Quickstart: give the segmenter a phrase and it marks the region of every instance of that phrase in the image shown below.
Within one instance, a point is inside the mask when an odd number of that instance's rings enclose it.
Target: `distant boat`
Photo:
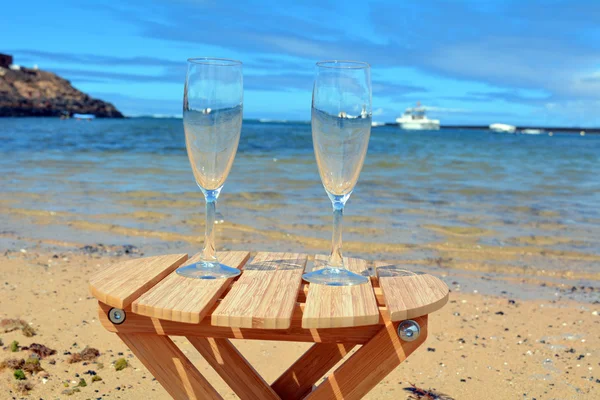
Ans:
[[[372,127],[376,127],[383,126],[386,124],[383,122],[372,121]]]
[[[521,130],[521,132],[522,134],[537,135],[544,133],[544,130],[540,129],[525,129]]]
[[[511,125],[498,123],[494,123],[489,126],[489,129],[495,132],[504,133],[515,133],[516,131],[516,127]]]
[[[93,114],[82,114],[74,113],[72,117],[78,120],[91,120],[95,119],[95,115]]]
[[[262,118],[258,120],[260,121],[258,122],[265,123],[286,123],[289,121],[285,120],[269,119]]]
[[[396,121],[402,129],[407,130],[440,130],[440,120],[428,119],[426,115],[426,108],[421,106],[420,102],[417,102],[416,108],[407,108],[402,116],[396,119]]]

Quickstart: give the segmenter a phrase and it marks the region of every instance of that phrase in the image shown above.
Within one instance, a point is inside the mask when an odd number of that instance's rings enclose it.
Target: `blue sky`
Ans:
[[[242,2],[187,0],[151,1],[14,1],[3,4],[3,36],[0,51],[15,55],[15,63],[53,71],[68,79],[79,89],[113,103],[127,115],[154,114],[181,114],[182,92],[187,58],[193,56],[213,56],[239,59],[244,62],[245,118],[309,119],[314,62],[324,59],[348,59],[366,61],[372,65],[374,121],[392,121],[406,108],[419,101],[431,108],[430,115],[441,119],[443,124],[486,124],[497,122],[528,125],[600,126],[600,1],[485,1],[347,1],[311,0],[246,1]]]

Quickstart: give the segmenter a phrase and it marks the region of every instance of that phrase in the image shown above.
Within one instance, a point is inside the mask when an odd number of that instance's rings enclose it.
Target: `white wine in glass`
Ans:
[[[320,284],[342,286],[368,283],[368,278],[345,269],[342,253],[342,223],[344,208],[355,186],[364,162],[368,146],[371,128],[372,97],[371,92],[370,68],[367,63],[350,61],[324,61],[318,63],[313,91],[312,110],[312,132],[314,149],[321,180],[333,206],[333,233],[331,254],[324,268],[303,275],[304,279],[313,284]]]
[[[243,110],[243,91],[242,62],[233,60],[210,58],[189,58],[184,93],[183,120],[187,152],[195,179],[205,197],[206,203],[206,227],[204,247],[200,261],[177,269],[177,273],[186,277],[204,279],[231,278],[240,274],[240,270],[219,263],[216,254],[214,240],[214,229],[217,200],[232,166],[238,146],[241,131]]]

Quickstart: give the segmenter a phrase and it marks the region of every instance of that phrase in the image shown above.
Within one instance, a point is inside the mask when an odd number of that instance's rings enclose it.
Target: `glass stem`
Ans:
[[[212,266],[212,264],[217,262],[214,240],[214,230],[216,211],[216,205],[218,194],[216,191],[208,191],[204,191],[206,203],[206,217],[205,238],[202,256],[202,261],[208,262],[206,266]]]
[[[333,268],[334,272],[339,272],[339,270],[344,268],[342,252],[342,229],[344,205],[342,202],[333,201],[333,224],[332,247],[329,259],[328,266]]]

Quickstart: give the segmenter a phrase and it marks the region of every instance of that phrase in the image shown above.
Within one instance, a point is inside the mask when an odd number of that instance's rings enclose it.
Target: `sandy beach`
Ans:
[[[554,300],[524,300],[478,293],[476,289],[464,290],[457,284],[453,284],[449,304],[431,317],[428,341],[371,392],[368,399],[426,398],[413,393],[413,386],[455,399],[479,399],[484,392],[489,399],[592,399],[600,393],[600,336],[600,305],[569,300],[562,295],[571,291],[593,292],[594,288],[555,288]],[[47,251],[48,243],[7,250],[2,256],[3,275],[0,290],[0,319],[21,318],[36,331],[35,337],[27,337],[19,330],[0,334],[3,344],[2,359],[19,358],[27,359],[30,352],[25,350],[11,352],[10,343],[17,340],[22,347],[37,343],[56,350],[56,354],[40,360],[45,372],[26,377],[33,387],[28,394],[18,393],[12,371],[6,368],[0,373],[0,392],[12,398],[76,398],[167,399],[168,395],[116,336],[105,331],[97,321],[97,304],[86,289],[88,277],[108,264],[141,254],[125,254],[137,250],[117,247],[75,249],[72,243],[54,242],[55,251]],[[235,344],[268,381],[272,381],[309,345],[292,343],[237,341]],[[185,339],[176,339],[177,343],[225,398],[236,398],[213,370],[206,364]],[[97,360],[68,364],[71,355],[87,347],[96,348],[101,353]],[[125,357],[129,366],[116,372],[114,362]],[[87,385],[73,392],[83,377]],[[92,375],[103,379],[92,382]]]

